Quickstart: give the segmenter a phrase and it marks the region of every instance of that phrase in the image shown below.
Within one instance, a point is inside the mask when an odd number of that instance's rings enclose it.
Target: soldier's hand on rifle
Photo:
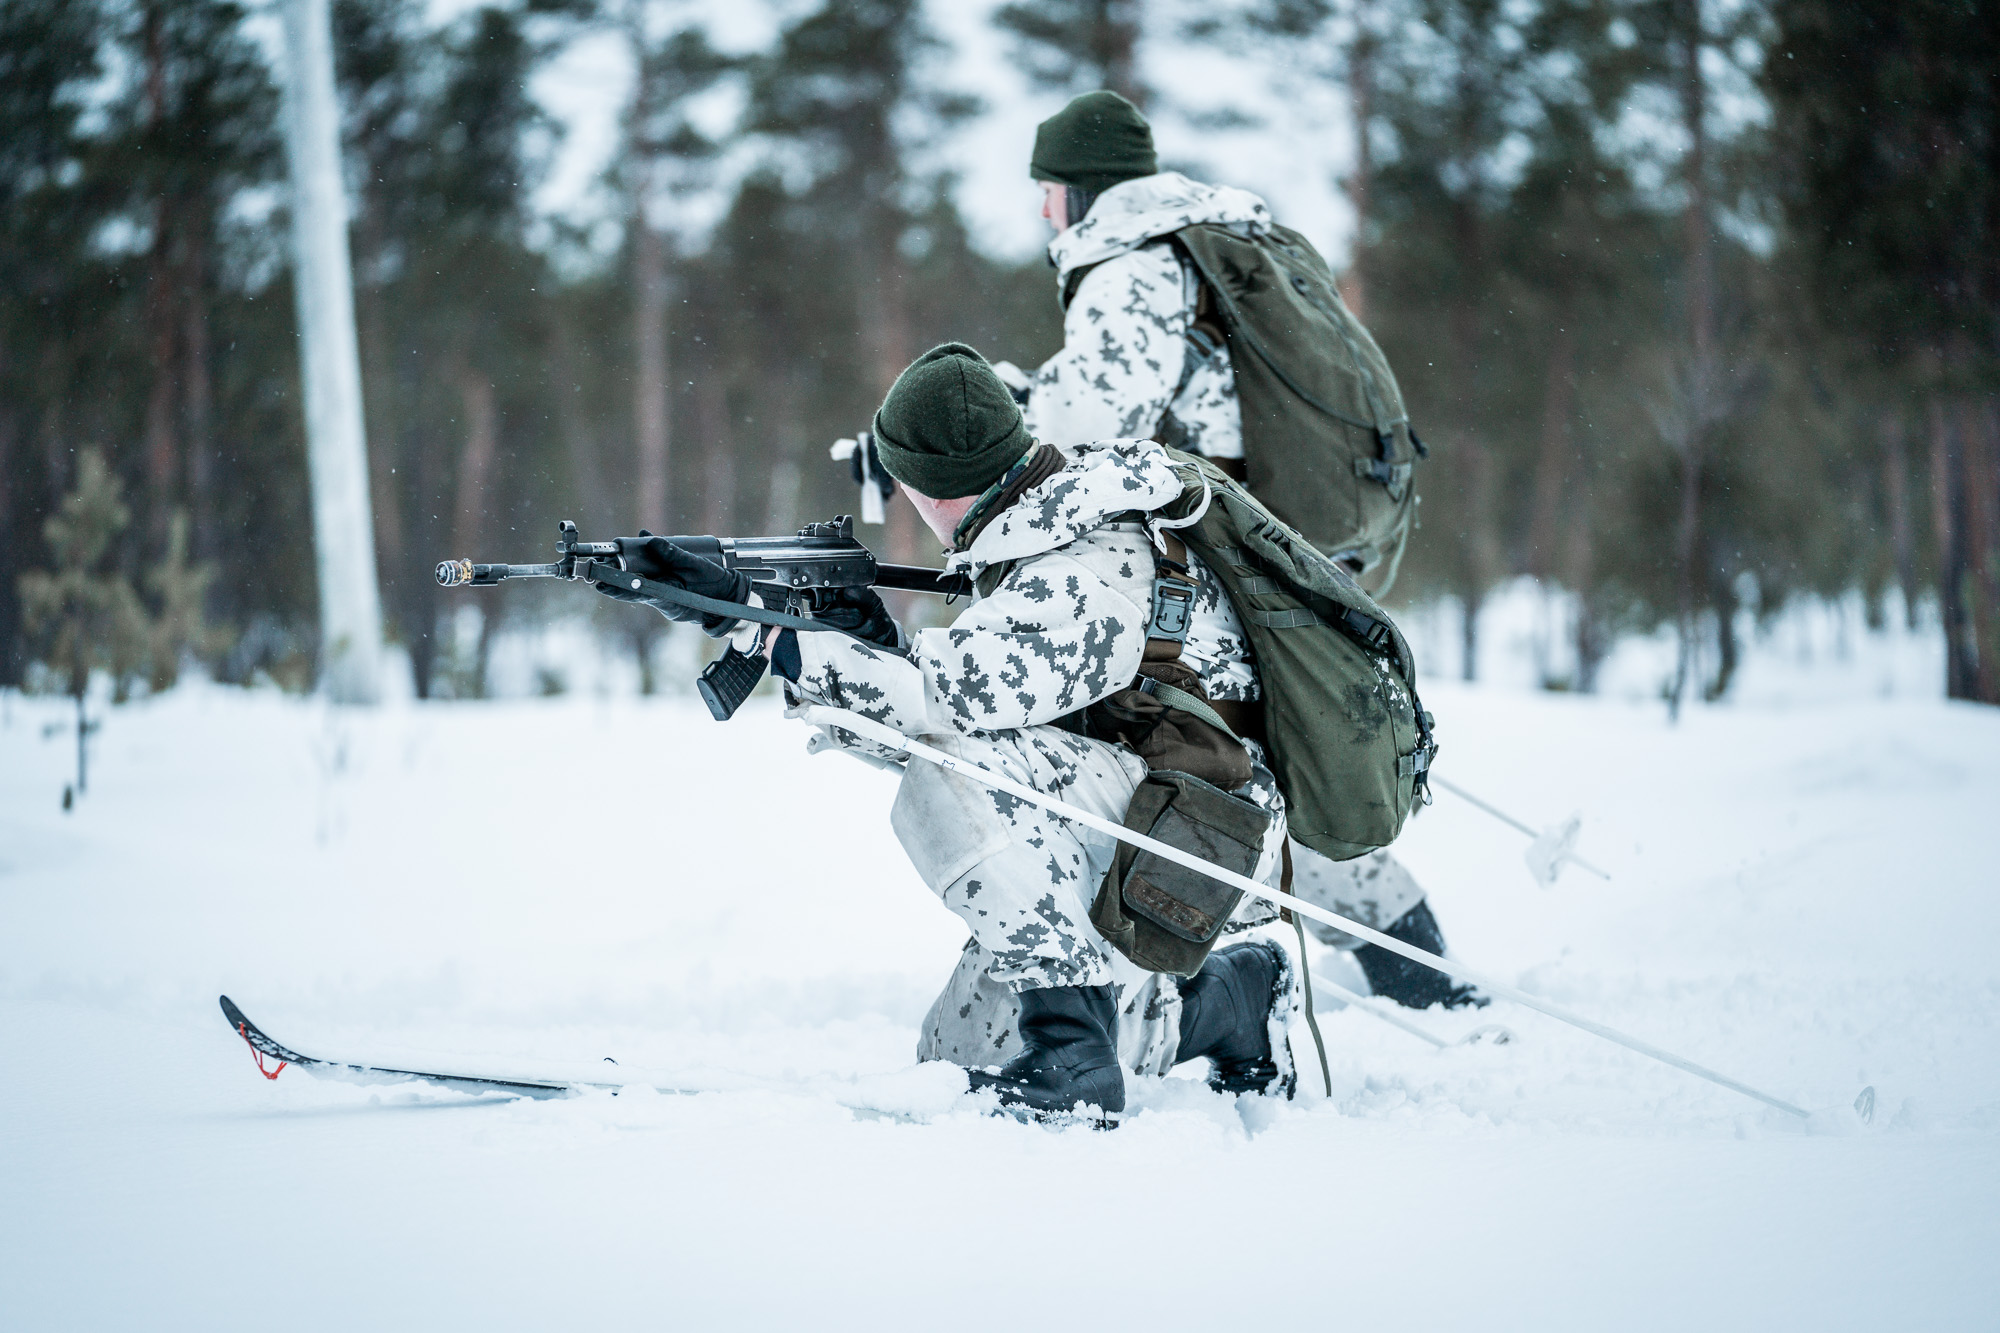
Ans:
[[[900,631],[877,591],[871,587],[844,587],[833,590],[828,606],[815,611],[815,620],[892,651],[899,651],[903,645]]]
[[[682,549],[664,538],[642,529],[638,538],[619,538],[616,543],[625,568],[639,576],[718,601],[747,604],[751,595],[751,580],[745,575]],[[737,626],[737,619],[692,608],[602,582],[596,584],[599,591],[617,600],[649,605],[673,621],[698,625],[711,637],[724,637]]]

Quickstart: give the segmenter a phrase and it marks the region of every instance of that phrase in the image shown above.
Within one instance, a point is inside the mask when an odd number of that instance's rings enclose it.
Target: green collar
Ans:
[[[967,549],[989,519],[1005,506],[998,504],[1004,494],[1017,482],[1037,460],[1042,447],[1038,442],[1031,442],[1026,452],[991,486],[984,491],[955,527],[952,542],[953,551],[962,552]]]

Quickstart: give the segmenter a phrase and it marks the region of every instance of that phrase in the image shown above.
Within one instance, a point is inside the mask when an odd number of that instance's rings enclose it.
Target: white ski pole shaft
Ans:
[[[1621,1046],[1801,1118],[1810,1118],[1810,1112],[1737,1080],[1469,968],[1219,866],[962,759],[931,747],[883,724],[838,708],[807,704],[799,714],[810,725],[837,728],[929,762],[1030,803],[1299,914],[1304,915]]]
[[[1323,977],[1317,977],[1314,982],[1315,986],[1351,1007],[1371,1015],[1422,1040],[1437,1049],[1444,1049],[1449,1043],[1433,1034],[1420,1025],[1400,1015],[1368,1003],[1368,998],[1330,981]]]
[[[1542,836],[1540,832],[1474,795],[1462,787],[1432,772],[1428,777],[1429,784],[1441,787],[1495,818],[1534,839]],[[1572,853],[1562,856],[1563,860],[1608,881],[1612,876]]]

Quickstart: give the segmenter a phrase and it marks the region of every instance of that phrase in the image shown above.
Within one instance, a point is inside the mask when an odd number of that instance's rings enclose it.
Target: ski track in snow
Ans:
[[[1420,1019],[1445,1037],[1501,1021],[1518,1041],[1437,1052],[1365,1014],[1322,1007],[1335,1093],[1328,1102],[1301,1028],[1302,1100],[1239,1111],[1187,1076],[1132,1087],[1138,1114],[1115,1134],[1037,1128],[961,1110],[910,1057],[918,1023],[964,934],[914,877],[887,826],[894,779],[839,757],[805,758],[804,731],[762,698],[724,727],[690,701],[560,700],[333,711],[318,703],[197,686],[111,712],[92,750],[92,791],[68,817],[57,804],[74,752],[59,702],[0,699],[0,1322],[8,1330],[652,1327],[967,1328],[1291,1325],[1301,1319],[1444,1329],[1882,1329],[1995,1327],[2000,1237],[1999,711],[1907,700],[1694,710],[1672,731],[1657,706],[1429,685],[1445,774],[1537,826],[1582,811],[1581,852],[1617,877],[1532,884],[1518,835],[1442,792],[1401,841],[1460,958],[1811,1108],[1843,1108],[1866,1082],[1881,1096],[1875,1126],[1808,1125],[1512,1006]],[[496,1074],[634,1077],[713,1091],[532,1102],[257,1074],[215,1006],[225,991],[278,1040],[310,1054]],[[923,1113],[925,1124],[856,1120],[841,1099]],[[1318,951],[1321,974],[1354,986],[1352,963]]]

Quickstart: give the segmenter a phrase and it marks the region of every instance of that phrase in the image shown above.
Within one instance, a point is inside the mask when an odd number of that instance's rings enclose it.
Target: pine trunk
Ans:
[[[1946,400],[1934,396],[1928,405],[1933,520],[1939,572],[1938,587],[1942,628],[1945,642],[1947,698],[1973,699],[1976,686],[1976,661],[1972,649],[1965,597],[1967,578],[1960,447]]]
[[[1574,335],[1567,326],[1558,326],[1552,335],[1545,373],[1541,435],[1534,482],[1534,496],[1528,543],[1528,569],[1538,579],[1547,581],[1554,575],[1560,551],[1565,492],[1572,469],[1570,426],[1575,404]]]
[[[1355,143],[1355,165],[1343,185],[1355,215],[1352,253],[1339,279],[1339,293],[1356,319],[1365,324],[1367,317],[1367,292],[1358,257],[1369,240],[1367,227],[1370,215],[1373,163],[1368,129],[1373,115],[1375,38],[1364,31],[1351,44],[1348,56],[1348,78]]]
[[[175,314],[178,296],[171,244],[177,228],[176,211],[171,200],[162,198],[155,206],[155,227],[146,288],[146,311],[151,379],[144,418],[145,463],[148,486],[148,532],[163,541],[167,516],[174,502],[178,469],[176,427],[177,320]]]
[[[481,540],[493,466],[497,452],[497,409],[495,388],[491,379],[462,360],[454,369],[453,377],[462,403],[464,432],[458,475],[458,501],[453,531],[453,549],[466,554],[458,558],[474,558],[482,548]]]
[[[1904,603],[1906,629],[1915,629],[1917,589],[1908,487],[1908,466],[1904,416],[1900,405],[1883,409],[1878,426],[1884,474],[1884,494],[1895,572]]]
[[[1692,676],[1698,629],[1696,561],[1700,551],[1700,492],[1703,481],[1705,444],[1718,384],[1714,345],[1713,246],[1706,172],[1706,88],[1700,64],[1706,37],[1701,0],[1675,0],[1674,16],[1680,48],[1680,100],[1684,132],[1689,144],[1683,170],[1686,199],[1683,218],[1687,332],[1691,359],[1682,406],[1684,417],[1680,447],[1680,498],[1675,533],[1677,660],[1669,701],[1670,718],[1676,718]]]
[[[213,366],[208,303],[208,246],[198,224],[186,236],[182,303],[183,409],[194,561],[214,565],[223,557],[217,510],[216,446],[213,423]],[[218,601],[224,590],[223,580],[211,580],[207,596],[209,616],[220,619],[225,609]]]
[[[646,222],[642,206],[634,216],[632,245],[635,355],[634,410],[636,444],[635,529],[642,526],[661,533],[672,529],[668,508],[668,479],[670,436],[668,391],[667,288],[665,249],[659,233]]]
[[[1969,635],[1976,660],[1974,697],[1988,704],[2000,703],[2000,407],[1989,397],[1982,401],[1967,400],[1961,405],[1963,474],[1967,539],[1967,597],[1970,613]]]

